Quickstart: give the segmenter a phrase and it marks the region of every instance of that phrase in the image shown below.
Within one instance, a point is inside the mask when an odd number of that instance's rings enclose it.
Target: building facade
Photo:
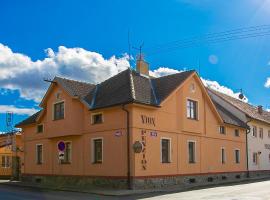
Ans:
[[[260,106],[254,106],[237,99],[231,97],[213,90],[209,90],[209,94],[224,106],[227,106],[229,110],[233,110],[234,113],[238,113],[238,117],[247,122],[249,129],[247,136],[247,143],[248,155],[247,153],[248,161],[248,169],[251,176],[266,175],[270,174],[270,113],[266,111]]]
[[[21,135],[18,131],[18,133],[14,133],[0,134],[0,178],[19,178],[20,171],[19,173],[20,167],[20,158],[21,159],[23,155],[21,151],[22,147],[22,142]],[[16,162],[19,161],[18,163]]]
[[[70,184],[80,187],[86,187],[93,185],[128,188],[138,188],[161,187],[169,185],[199,184],[206,182],[225,181],[229,179],[236,179],[244,177],[247,169],[246,162],[246,133],[247,127],[244,122],[219,104],[213,102],[195,71],[188,71],[159,78],[152,78],[143,73],[148,71],[147,64],[139,60],[137,64],[142,71],[136,71],[128,69],[97,85],[94,85],[56,77],[52,82],[40,105],[43,109],[16,126],[22,128],[24,139],[24,180],[47,184],[64,184],[68,179]],[[59,142],[65,142],[65,148],[64,152],[59,152],[58,147]]]

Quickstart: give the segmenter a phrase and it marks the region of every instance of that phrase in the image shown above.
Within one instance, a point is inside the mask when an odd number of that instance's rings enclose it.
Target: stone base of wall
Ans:
[[[270,177],[270,170],[259,170],[257,171],[251,171],[250,170],[249,175],[252,179],[253,178],[259,177],[257,178],[262,177]]]
[[[106,178],[98,177],[76,176],[62,176],[54,175],[56,176],[48,175],[23,175],[22,178],[22,182],[25,182],[38,185],[41,186],[47,186],[58,189],[62,188],[69,189],[67,188],[85,190],[96,188],[99,187],[105,188],[109,188],[126,189],[127,185],[127,183],[126,179],[118,178]]]
[[[247,172],[236,172],[234,173],[229,173],[189,175],[168,176],[156,177],[138,177],[132,179],[133,187],[135,189],[155,189],[175,186],[185,188],[197,186],[216,185],[223,183],[238,182],[247,179]],[[125,178],[117,177],[108,178],[98,177],[76,176],[63,176],[41,175],[22,175],[22,181],[41,186],[48,186],[54,188],[58,188],[87,190],[95,188],[106,188],[127,189],[127,181]],[[258,174],[262,177],[270,177],[270,172],[265,172],[255,173],[255,172],[250,176],[253,177],[260,176],[256,174]]]
[[[231,173],[209,174],[196,175],[176,176],[169,176],[158,178],[149,178],[135,179],[134,182],[134,189],[138,189],[161,188],[173,186],[177,186],[185,188],[196,186],[202,186],[220,184],[222,183],[237,182],[248,178],[246,172],[240,172],[238,173]]]

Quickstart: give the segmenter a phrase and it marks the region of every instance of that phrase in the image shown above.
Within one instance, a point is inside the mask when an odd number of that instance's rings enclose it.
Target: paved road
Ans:
[[[270,200],[270,181],[265,181],[263,182],[249,183],[238,185],[217,187],[215,188],[203,189],[185,192],[166,194],[149,194],[137,196],[121,197],[122,198],[112,197],[107,197],[103,196],[93,195],[82,193],[40,190],[34,189],[0,185],[0,199],[7,200],[77,200],[114,200],[118,199],[129,200],[141,199],[146,200]]]

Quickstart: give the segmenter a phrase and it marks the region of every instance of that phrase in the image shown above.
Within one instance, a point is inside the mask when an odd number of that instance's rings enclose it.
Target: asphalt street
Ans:
[[[270,181],[261,181],[263,182],[248,183],[236,185],[213,187],[214,188],[201,189],[183,192],[165,193],[152,193],[143,195],[127,196],[118,197],[108,196],[103,196],[84,193],[58,191],[44,190],[11,186],[0,185],[0,200],[78,200],[113,200],[117,199],[130,200],[140,199],[149,200],[270,200]]]

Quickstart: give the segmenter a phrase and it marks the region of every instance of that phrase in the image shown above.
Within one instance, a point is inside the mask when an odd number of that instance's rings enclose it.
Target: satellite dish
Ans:
[[[244,97],[243,93],[240,93],[239,95],[239,99],[242,99],[240,100],[244,99]]]

